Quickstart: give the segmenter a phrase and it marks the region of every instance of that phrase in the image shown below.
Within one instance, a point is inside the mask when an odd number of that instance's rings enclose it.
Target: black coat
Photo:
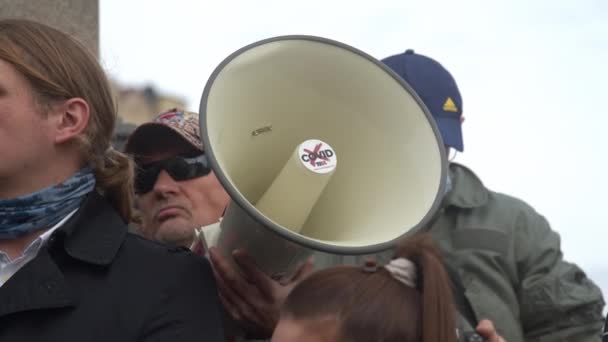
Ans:
[[[223,341],[218,297],[212,272],[208,262],[183,248],[170,248],[128,233],[126,226],[117,213],[100,195],[93,193],[85,201],[79,211],[51,236],[46,246],[41,249],[38,255],[21,269],[0,288],[0,341],[180,341]]]

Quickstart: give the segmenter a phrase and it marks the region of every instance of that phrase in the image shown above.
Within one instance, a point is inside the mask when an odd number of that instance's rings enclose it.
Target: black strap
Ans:
[[[474,328],[477,326],[478,322],[476,315],[468,299],[465,295],[466,290],[462,282],[458,272],[448,261],[449,260],[444,253],[443,258],[443,263],[452,283],[453,297],[456,305],[459,312],[470,325]],[[450,215],[454,212],[449,208],[443,207],[437,211],[433,217],[429,222],[427,226],[427,230],[430,230],[437,222],[442,215]],[[604,342],[608,342],[608,341],[601,341]]]
[[[465,295],[465,289],[463,285],[460,277],[457,271],[450,265],[446,262],[446,270],[451,280],[453,287],[453,295],[455,303],[459,312],[474,329],[477,326],[478,322],[476,315],[469,300]]]

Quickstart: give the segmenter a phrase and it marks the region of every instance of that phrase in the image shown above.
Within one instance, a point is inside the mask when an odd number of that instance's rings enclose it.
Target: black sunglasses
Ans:
[[[211,169],[204,153],[197,156],[191,157],[178,156],[162,160],[144,164],[139,164],[136,166],[135,187],[136,194],[144,194],[152,190],[155,184],[161,170],[165,170],[175,181],[184,181],[208,175]]]

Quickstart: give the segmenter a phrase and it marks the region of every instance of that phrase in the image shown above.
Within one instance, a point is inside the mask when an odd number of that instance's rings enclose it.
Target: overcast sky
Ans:
[[[554,229],[560,233],[566,258],[579,264],[608,292],[608,262],[607,226],[608,162],[605,138],[608,118],[608,0],[465,1],[360,0],[254,1],[134,1],[100,0],[100,38],[102,63],[111,76],[125,85],[136,86],[152,84],[163,92],[183,97],[189,110],[198,111],[201,94],[210,73],[228,54],[245,45],[269,37],[288,34],[316,35],[344,42],[380,58],[412,48],[439,61],[452,72],[463,94],[465,149],[455,160],[470,166],[491,189],[522,198],[547,217]]]

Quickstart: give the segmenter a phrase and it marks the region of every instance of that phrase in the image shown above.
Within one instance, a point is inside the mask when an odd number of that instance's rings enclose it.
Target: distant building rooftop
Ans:
[[[147,85],[141,88],[124,87],[112,81],[113,94],[117,103],[119,118],[112,144],[115,149],[122,151],[129,135],[138,125],[151,120],[157,115],[162,112],[175,107],[184,108],[185,104],[183,99],[173,96],[161,94],[151,85]]]
[[[123,151],[127,140],[132,131],[137,127],[137,125],[124,122],[120,116],[117,123],[116,128],[112,142],[113,147],[117,150]]]

